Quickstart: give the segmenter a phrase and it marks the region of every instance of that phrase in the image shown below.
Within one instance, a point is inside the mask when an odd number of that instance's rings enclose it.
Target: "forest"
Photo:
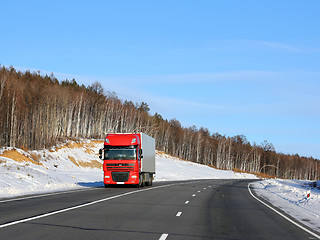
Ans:
[[[0,147],[16,147],[28,149],[37,149],[46,148],[69,139],[103,139],[107,133],[120,132],[143,132],[156,138],[156,149],[172,155],[187,160],[221,169],[249,172],[265,176],[292,179],[319,179],[320,173],[320,160],[309,157],[277,153],[272,143],[265,141],[259,145],[251,144],[244,135],[230,136],[223,136],[218,133],[210,133],[207,128],[183,127],[177,119],[166,120],[158,113],[151,115],[148,103],[133,103],[132,101],[119,99],[114,92],[106,92],[100,83],[96,82],[89,86],[79,85],[75,79],[58,81],[53,74],[44,76],[37,72],[20,72],[11,67],[0,66]]]

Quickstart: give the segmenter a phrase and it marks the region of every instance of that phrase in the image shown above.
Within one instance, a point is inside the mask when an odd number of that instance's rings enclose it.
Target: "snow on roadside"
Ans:
[[[271,203],[296,219],[307,226],[319,232],[320,232],[320,190],[316,188],[312,188],[310,184],[312,181],[292,180],[269,179],[262,181],[252,183],[255,193],[259,196]]]
[[[24,195],[67,190],[93,186],[103,186],[103,177],[102,164],[97,154],[103,143],[100,141],[88,140],[84,140],[80,142],[69,141],[64,145],[53,148],[36,151],[24,151],[20,149],[6,148],[0,149],[0,198],[6,198]],[[162,153],[157,152],[156,157],[156,172],[155,181],[168,181],[198,179],[256,178],[254,175],[214,169],[210,167],[178,159]]]
[[[79,145],[71,141],[64,145],[51,150],[29,151],[27,152],[20,149],[4,148],[0,150],[0,198],[14,197],[24,195],[69,190],[100,183],[102,177],[102,169],[98,168],[99,163],[99,159],[96,153],[101,145],[101,142],[97,142],[85,141]]]
[[[172,181],[179,180],[202,179],[258,179],[255,175],[243,173],[239,173],[232,171],[215,169],[211,167],[203,165],[188,161],[186,161],[158,152],[157,151],[156,160],[156,169],[157,175],[156,173],[155,181]]]

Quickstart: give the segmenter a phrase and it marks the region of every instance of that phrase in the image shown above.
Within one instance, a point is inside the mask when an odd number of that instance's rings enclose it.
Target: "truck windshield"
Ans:
[[[112,148],[107,148],[105,152],[105,159],[108,160],[135,160],[136,158],[136,148],[128,147],[110,147]]]

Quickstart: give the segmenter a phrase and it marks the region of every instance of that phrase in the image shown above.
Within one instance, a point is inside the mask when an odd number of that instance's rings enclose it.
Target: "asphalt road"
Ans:
[[[316,239],[316,238],[292,224],[253,198],[248,191],[248,180],[199,180],[195,181],[154,183],[154,186],[137,189],[133,188],[119,187],[107,189],[103,188],[89,188],[84,191],[78,191],[13,201],[0,201],[0,239],[42,239],[78,239],[147,239],[164,240],[179,239],[183,240],[192,239],[252,239],[256,240],[267,239]]]

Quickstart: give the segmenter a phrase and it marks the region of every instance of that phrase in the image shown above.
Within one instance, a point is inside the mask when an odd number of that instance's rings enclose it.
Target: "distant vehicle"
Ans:
[[[104,143],[104,148],[99,150],[99,157],[105,161],[103,161],[104,181],[105,187],[115,184],[132,184],[140,187],[152,185],[153,179],[155,172],[155,139],[143,133],[115,133],[113,134],[107,134]]]

